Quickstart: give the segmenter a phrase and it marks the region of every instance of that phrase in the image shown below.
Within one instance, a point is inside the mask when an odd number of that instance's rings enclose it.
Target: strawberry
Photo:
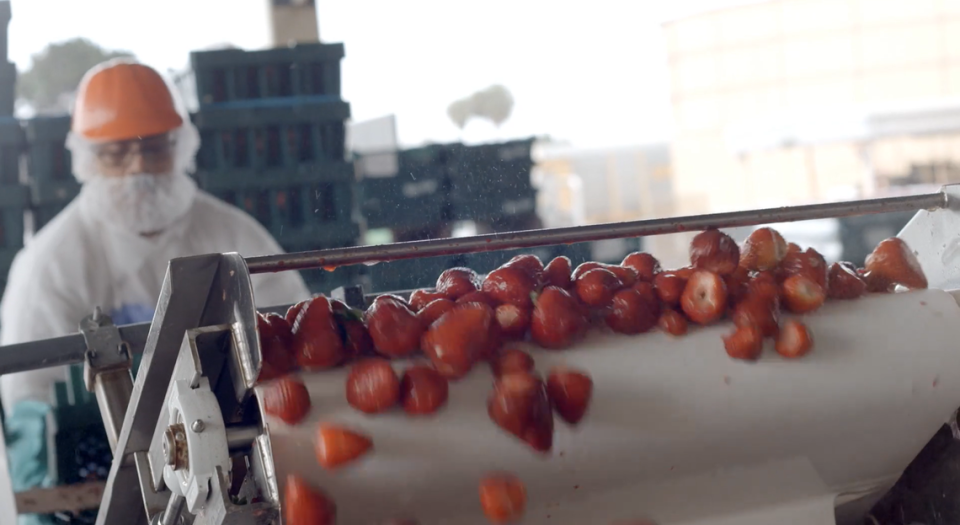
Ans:
[[[731,358],[752,361],[758,359],[762,351],[763,335],[760,329],[754,325],[740,326],[731,334],[724,336],[723,340],[726,352]]]
[[[488,274],[482,283],[482,291],[496,300],[499,304],[512,304],[524,309],[532,308],[531,294],[537,289],[537,282],[523,269],[519,267],[501,267]]]
[[[458,379],[464,377],[478,360],[493,350],[493,346],[498,342],[493,337],[496,320],[494,311],[486,305],[479,303],[467,303],[456,307],[439,318],[423,335],[422,346],[424,352],[440,374],[449,379]]]
[[[641,281],[651,282],[657,274],[661,272],[661,267],[659,261],[650,254],[643,252],[634,252],[626,256],[622,261],[620,266],[632,268],[637,274],[637,279]]]
[[[568,347],[581,338],[585,333],[588,327],[588,319],[575,299],[563,289],[555,287],[546,287],[538,297],[531,320],[531,335],[533,340],[542,347],[552,349],[559,349]]]
[[[436,292],[440,293],[453,300],[479,289],[480,279],[476,272],[468,268],[457,267],[443,271],[436,282]]]
[[[320,466],[327,469],[335,469],[350,463],[358,459],[371,451],[373,447],[373,442],[369,437],[349,429],[335,425],[325,424],[320,424],[315,435],[314,448],[317,461]]]
[[[894,237],[880,242],[873,251],[865,260],[865,270],[876,279],[895,285],[901,285],[910,289],[924,289],[928,287],[928,282],[916,256],[902,239]]]
[[[305,305],[310,302],[310,300],[306,300],[297,303],[291,306],[287,311],[284,317],[288,324],[292,327],[295,322],[298,315]]]
[[[292,474],[287,477],[284,495],[284,503],[283,508],[285,525],[335,525],[337,512],[336,504],[324,493],[311,487],[307,482],[298,476]]]
[[[603,268],[595,268],[584,273],[576,280],[575,287],[577,295],[582,302],[587,305],[593,307],[604,307],[610,304],[616,291],[623,287],[624,283],[618,279],[614,273],[607,269]]]
[[[291,328],[284,318],[276,314],[269,314],[263,315],[257,312],[257,329],[259,337],[261,356],[261,370],[257,381],[267,381],[281,377],[296,369],[296,361],[291,349],[292,337]]]
[[[479,291],[475,291],[462,296],[455,300],[456,304],[460,304],[479,303],[487,305],[494,309],[500,305],[500,302],[485,292]]]
[[[740,265],[748,270],[759,271],[772,270],[777,268],[782,260],[786,256],[787,248],[786,242],[779,232],[771,228],[765,227],[758,229],[751,233],[744,243],[740,257]]]
[[[564,256],[558,256],[549,262],[544,269],[543,279],[545,286],[554,286],[566,289],[569,288],[572,282],[571,278],[572,266],[570,259]]]
[[[479,489],[480,502],[484,513],[490,522],[496,524],[504,524],[519,521],[525,512],[527,496],[525,486],[515,475],[507,473],[486,474],[480,482]]]
[[[711,228],[704,231],[695,236],[690,245],[690,257],[691,265],[696,269],[709,271],[719,275],[726,275],[734,272],[739,264],[740,256],[739,248],[734,240],[726,234],[716,229]]]
[[[495,311],[496,319],[500,327],[501,334],[506,338],[522,339],[530,325],[532,310],[521,308],[512,304],[504,304],[497,307]]]
[[[808,328],[802,322],[792,319],[786,321],[775,344],[775,348],[778,354],[786,358],[799,358],[809,353],[813,346],[813,338]]]
[[[607,266],[602,263],[596,262],[584,262],[576,267],[573,272],[571,276],[571,281],[576,282],[582,275],[588,271],[599,268],[603,268]]]
[[[686,319],[683,315],[672,309],[667,308],[662,311],[658,320],[658,325],[660,329],[669,334],[676,336],[680,336],[686,334],[688,328],[688,324]]]
[[[723,277],[728,293],[728,304],[732,307],[741,301],[747,295],[747,286],[750,280],[749,272],[745,267],[739,266],[734,272]]]
[[[727,292],[725,283],[719,275],[710,271],[700,270],[692,274],[685,287],[680,302],[683,311],[689,319],[699,324],[709,324],[718,320],[723,316],[727,306]]]
[[[523,351],[515,348],[508,348],[503,350],[490,361],[492,373],[496,377],[506,374],[518,372],[533,372],[535,364],[533,359],[530,355]]]
[[[636,334],[646,332],[656,325],[659,312],[659,303],[634,288],[628,288],[619,291],[614,295],[611,308],[606,317],[606,323],[615,332],[626,334]]]
[[[377,352],[388,357],[405,357],[417,351],[420,346],[420,339],[423,332],[423,326],[417,315],[403,303],[387,296],[379,296],[365,313],[366,324]]]
[[[410,309],[409,303],[404,299],[398,295],[394,294],[381,294],[376,297],[372,302],[371,307],[377,306],[379,303],[386,302],[391,302],[400,304]]]
[[[417,314],[418,319],[421,321],[422,326],[426,329],[428,328],[445,313],[453,309],[456,303],[448,299],[437,299],[423,307]]]
[[[834,299],[855,299],[863,295],[866,291],[867,286],[864,280],[858,275],[855,267],[851,263],[839,262],[831,264],[828,270],[828,282],[827,293],[829,298]]]
[[[264,413],[282,420],[289,425],[295,425],[304,419],[311,407],[311,401],[305,385],[299,380],[288,376],[264,388],[261,400]]]
[[[388,361],[380,358],[370,358],[358,362],[352,366],[346,381],[346,399],[352,407],[364,413],[373,414],[383,412],[395,406],[400,398],[400,380]]]
[[[797,253],[801,252],[802,250],[798,244],[790,242],[787,245],[787,247],[786,254]]]
[[[435,413],[448,401],[448,381],[433,368],[425,365],[414,365],[407,369],[404,373],[400,383],[400,401],[406,413],[413,415],[427,415]]]
[[[779,327],[778,323],[779,317],[777,302],[764,296],[754,296],[743,300],[734,307],[732,319],[736,327],[751,326],[755,326],[759,328],[764,337],[776,337],[779,331]]]
[[[805,274],[796,274],[789,277],[783,282],[781,295],[782,295],[785,307],[791,312],[800,314],[811,312],[819,308],[824,302],[826,298],[825,290],[817,283]]]
[[[870,272],[864,270],[861,275],[866,285],[867,291],[870,293],[890,293],[894,291],[895,283],[890,282],[887,278],[878,273]],[[861,273],[858,269],[858,274]]]
[[[497,425],[525,442],[535,450],[545,453],[552,448],[553,432],[553,419],[551,403],[543,381],[529,373],[517,372],[502,375],[495,381],[494,388],[488,399],[488,414]]]
[[[557,414],[570,425],[577,425],[583,418],[589,406],[593,389],[593,382],[589,375],[582,371],[560,367],[555,367],[549,373],[547,383],[547,392]]]
[[[784,274],[784,277],[801,274],[810,278],[820,286],[826,289],[827,283],[827,266],[822,255],[812,248],[808,248],[807,250],[803,251],[788,252],[781,262],[780,267]]]
[[[305,370],[318,370],[331,368],[340,364],[346,355],[343,344],[331,307],[330,303],[326,297],[321,295],[311,299],[300,311],[292,328],[292,350],[298,365]]]
[[[533,283],[539,288],[543,280],[543,274],[545,270],[543,263],[536,255],[530,254],[521,254],[512,258],[506,263],[501,266],[501,268],[516,268],[521,270],[526,273]]]
[[[434,300],[448,298],[445,294],[424,289],[419,289],[411,292],[409,303],[410,307],[414,312],[418,312]]]
[[[752,276],[746,287],[744,299],[759,297],[763,297],[771,301],[775,301],[779,304],[781,292],[778,280],[772,272],[758,272]]]
[[[672,306],[678,305],[687,283],[687,278],[682,277],[676,273],[671,271],[658,273],[654,278],[653,285],[661,301],[666,304]]]

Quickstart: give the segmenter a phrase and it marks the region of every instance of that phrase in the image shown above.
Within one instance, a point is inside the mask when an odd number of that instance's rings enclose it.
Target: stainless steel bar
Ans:
[[[57,366],[83,363],[86,349],[86,344],[82,335],[76,334],[54,338],[0,347],[0,375],[47,368]],[[137,354],[142,353],[150,327],[150,323],[141,323],[118,327],[122,338],[130,345],[132,351]]]
[[[946,207],[947,195],[941,191],[927,194],[766,209],[602,224],[573,227],[492,234],[461,238],[449,238],[371,246],[344,248],[246,258],[248,269],[251,274],[370,263],[425,257],[575,243],[610,239],[646,236],[702,230],[710,227],[725,228],[804,220],[845,217],[878,213],[912,211]]]
[[[170,498],[166,507],[160,520],[160,525],[175,525],[179,523],[180,517],[185,506],[186,501],[184,496],[177,494],[171,494]]]
[[[98,372],[94,379],[94,391],[107,435],[111,450],[115,451],[120,432],[133,389],[133,382],[129,368]]]
[[[247,427],[228,427],[226,430],[227,445],[229,450],[234,450],[250,446],[255,439],[259,436],[261,430],[256,426],[249,426]]]

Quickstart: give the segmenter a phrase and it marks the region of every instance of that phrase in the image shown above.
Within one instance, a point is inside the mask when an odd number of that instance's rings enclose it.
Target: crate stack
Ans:
[[[7,276],[14,257],[23,245],[24,235],[24,218],[29,203],[27,189],[20,181],[19,163],[24,144],[23,130],[18,121],[11,117],[0,117],[0,293],[5,288]]]
[[[8,56],[8,28],[12,14],[10,1],[0,1],[0,35],[0,57],[2,57],[2,61],[0,61],[0,116],[5,117],[11,117],[13,114],[16,95],[16,86],[17,72],[16,65],[10,62]]]
[[[26,140],[26,168],[30,197],[30,210],[32,218],[32,231],[37,232],[70,203],[80,190],[80,185],[72,173],[71,155],[65,144],[71,123],[70,116],[54,116],[50,117],[37,117],[23,122]]]
[[[232,49],[191,53],[191,60],[196,80],[200,110],[192,117],[201,134],[202,144],[197,160],[197,179],[200,186],[223,200],[248,212],[270,231],[287,252],[354,246],[361,237],[361,225],[358,219],[353,166],[345,157],[345,122],[350,116],[350,105],[341,99],[339,66],[344,54],[343,44],[301,44],[293,47],[250,52]],[[304,276],[313,292],[328,291],[337,286],[356,283],[360,278],[358,267],[345,267],[332,272],[321,271],[305,272]]]

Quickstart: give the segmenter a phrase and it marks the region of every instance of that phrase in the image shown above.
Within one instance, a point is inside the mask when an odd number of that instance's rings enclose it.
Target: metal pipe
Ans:
[[[180,517],[186,502],[185,497],[179,494],[171,493],[171,496],[160,520],[160,525],[175,525],[180,523]]]
[[[48,368],[57,366],[83,363],[87,348],[86,343],[81,334],[66,336],[5,346],[0,350],[0,375]],[[118,327],[122,340],[128,343],[134,354],[142,353],[149,331],[151,323],[140,323]]]
[[[98,404],[109,443],[112,451],[115,451],[120,432],[133,389],[133,382],[129,368],[123,368],[96,373],[94,380],[94,393]]]
[[[710,227],[725,228],[815,219],[834,218],[881,213],[939,209],[947,205],[947,196],[942,192],[917,195],[755,210],[624,222],[551,229],[544,229],[483,235],[473,237],[436,239],[383,245],[344,248],[246,258],[248,269],[251,274],[318,268],[323,268],[415,258],[576,243],[610,239],[636,237],[703,230]]]
[[[260,435],[260,429],[256,426],[249,426],[247,427],[230,427],[226,428],[226,439],[229,450],[234,450],[250,446],[255,439]]]

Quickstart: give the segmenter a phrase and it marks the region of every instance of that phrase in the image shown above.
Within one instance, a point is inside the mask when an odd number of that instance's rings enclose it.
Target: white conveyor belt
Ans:
[[[578,429],[571,430],[557,417],[553,454],[543,457],[500,429],[487,417],[486,402],[493,381],[488,367],[480,364],[468,378],[451,384],[449,405],[433,418],[410,418],[400,411],[369,417],[349,407],[344,396],[347,368],[304,376],[314,404],[306,422],[294,428],[269,420],[281,493],[285,474],[294,471],[328,492],[338,503],[340,524],[373,524],[389,518],[414,517],[424,524],[486,525],[478,500],[478,479],[489,470],[513,471],[526,483],[529,499],[524,524],[598,524],[646,514],[666,524],[833,524],[836,498],[887,489],[960,403],[960,309],[951,295],[938,289],[830,303],[806,318],[817,342],[812,354],[798,361],[783,360],[769,346],[758,363],[731,360],[724,352],[721,335],[731,330],[729,321],[675,339],[658,332],[631,337],[595,332],[573,350],[550,352],[526,345],[544,376],[552,365],[564,364],[589,371],[596,389],[590,411]],[[375,450],[362,461],[332,473],[317,467],[311,442],[318,421],[338,423],[366,432],[374,438]],[[395,363],[399,373],[406,363]]]

